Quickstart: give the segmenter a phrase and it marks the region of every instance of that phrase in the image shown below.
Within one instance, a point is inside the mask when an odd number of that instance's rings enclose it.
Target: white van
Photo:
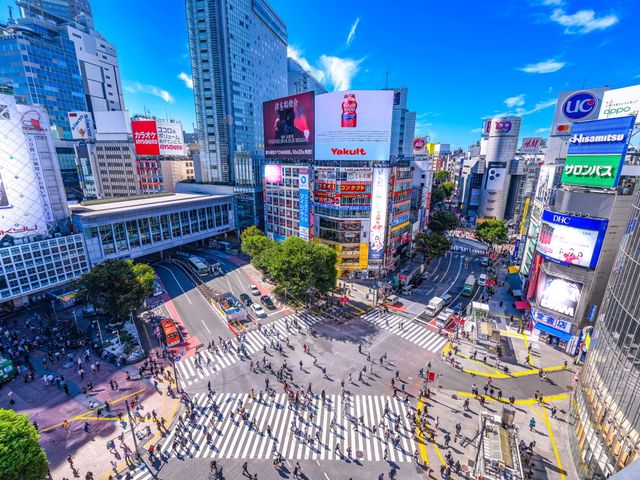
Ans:
[[[398,303],[399,301],[399,297],[396,295],[391,295],[389,296],[388,296],[384,303],[388,305],[394,305]]]
[[[405,285],[407,286],[402,287],[402,294],[405,295],[409,295],[412,293],[413,287],[410,285]]]

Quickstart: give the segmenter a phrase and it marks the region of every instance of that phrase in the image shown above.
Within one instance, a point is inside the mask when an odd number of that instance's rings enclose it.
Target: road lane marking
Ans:
[[[547,429],[553,450],[557,465],[560,475],[561,480],[565,480],[566,478],[565,471],[563,467],[555,439],[554,433],[545,408],[542,409],[542,416],[532,404],[530,407],[537,416],[542,419]]]
[[[192,302],[187,293],[183,288],[182,286],[175,275],[172,270],[167,267],[163,265],[158,264],[157,267],[162,268],[168,271],[174,279],[176,283],[185,296],[189,302],[189,303],[193,303]]]

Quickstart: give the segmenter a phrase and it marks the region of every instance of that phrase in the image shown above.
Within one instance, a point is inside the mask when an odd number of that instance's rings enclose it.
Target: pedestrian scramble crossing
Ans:
[[[389,313],[385,314],[378,310],[373,310],[361,316],[362,318],[374,324],[380,328],[384,329],[427,350],[437,353],[444,347],[448,340],[443,336],[419,323],[397,314]]]
[[[352,457],[364,461],[380,461],[411,462],[417,447],[407,413],[412,408],[397,398],[372,395],[346,396],[343,402],[341,395],[327,395],[324,402],[320,396],[314,396],[305,404],[290,402],[286,394],[275,394],[252,400],[248,394],[220,393],[209,396],[204,393],[194,395],[193,420],[188,419],[177,423],[161,446],[163,454],[187,458],[248,459],[275,459],[277,454],[288,460],[346,460],[350,447]],[[244,420],[239,412],[244,408]]]
[[[215,353],[205,348],[192,357],[176,362],[176,368],[182,385],[189,386],[204,379],[210,378],[213,374],[238,362],[243,358],[238,349],[240,345],[238,339],[232,341],[233,346],[225,351],[219,348]],[[321,320],[304,311],[303,313],[291,314],[281,318],[270,324],[262,326],[261,330],[252,330],[241,334],[238,338],[242,338],[242,343],[249,355],[262,350],[265,345],[269,346],[273,340],[282,341],[297,329],[293,328],[293,323],[296,319],[300,325],[308,327]],[[273,330],[274,334],[269,333]]]
[[[487,253],[486,249],[482,249],[476,248],[466,247],[458,245],[454,245],[451,247],[451,251],[455,253],[462,253],[480,255],[486,255]]]

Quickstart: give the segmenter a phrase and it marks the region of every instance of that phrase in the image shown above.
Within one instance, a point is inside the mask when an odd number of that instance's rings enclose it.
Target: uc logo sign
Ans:
[[[577,92],[566,99],[562,106],[562,112],[565,117],[574,121],[582,119],[588,116],[595,111],[599,100],[590,92]]]
[[[506,133],[510,131],[512,127],[512,122],[508,121],[505,121],[501,122],[496,122],[495,125],[495,130],[498,132]]]

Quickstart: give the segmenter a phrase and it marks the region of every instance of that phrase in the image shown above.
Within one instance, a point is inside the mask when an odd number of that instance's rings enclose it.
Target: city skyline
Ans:
[[[523,116],[522,136],[548,136],[557,92],[576,88],[604,86],[618,88],[635,84],[640,70],[624,52],[632,34],[628,26],[636,7],[624,2],[592,2],[586,5],[558,0],[531,1],[523,5],[483,5],[482,11],[467,4],[456,10],[450,5],[431,5],[428,15],[424,28],[402,28],[402,35],[378,35],[385,27],[386,18],[369,14],[364,3],[356,2],[347,14],[336,20],[331,18],[340,6],[336,3],[315,13],[316,21],[310,24],[304,20],[304,13],[291,8],[282,0],[272,0],[270,4],[287,25],[289,36],[289,54],[316,75],[329,90],[383,88],[388,80],[389,87],[406,86],[409,90],[409,108],[417,112],[416,135],[431,135],[434,141],[465,147],[477,140],[483,118],[506,113]],[[193,129],[195,117],[184,4],[180,3],[161,9],[150,9],[147,1],[130,3],[93,0],[92,6],[97,29],[117,48],[127,107],[132,114],[148,112],[159,117],[169,117],[183,121],[186,132]],[[417,4],[397,12],[397,25],[411,25]],[[6,20],[8,7],[14,0],[0,0],[0,19]],[[495,44],[487,32],[501,32],[506,41]],[[518,32],[524,28],[540,36],[536,42]],[[429,47],[429,38],[448,38],[448,42],[437,41]],[[330,22],[335,25],[329,36],[323,26]],[[451,60],[457,63],[459,70],[454,71]],[[131,32],[136,32],[136,41],[131,41]],[[419,44],[424,35],[426,39],[424,47]],[[600,66],[594,68],[594,57]],[[454,10],[457,16],[447,15]]]

